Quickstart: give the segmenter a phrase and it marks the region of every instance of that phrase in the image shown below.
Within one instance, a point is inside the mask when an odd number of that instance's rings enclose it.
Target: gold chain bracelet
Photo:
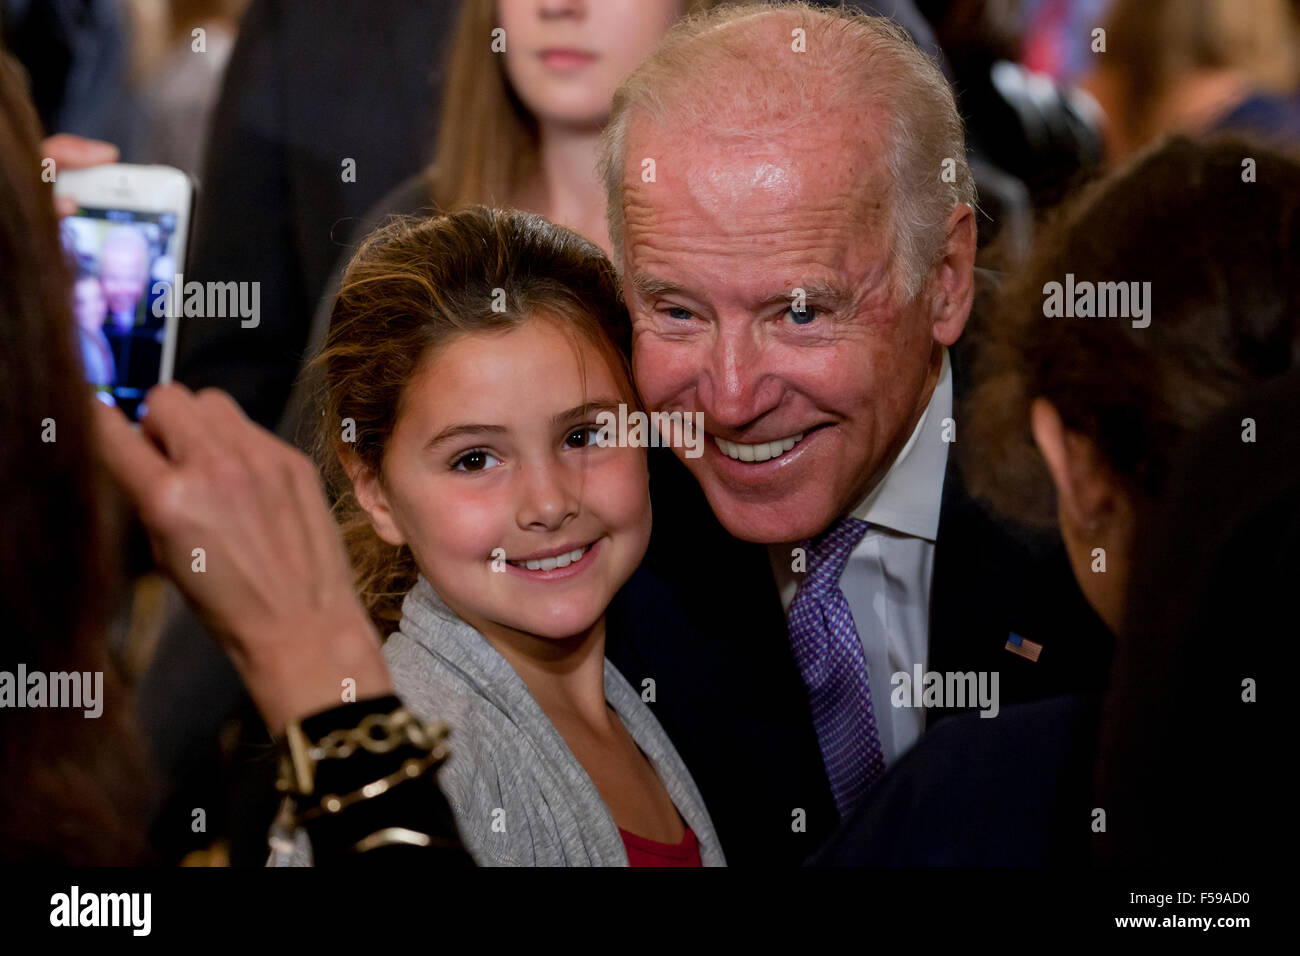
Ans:
[[[427,752],[427,757],[419,758],[423,770],[447,758],[446,740],[449,730],[446,724],[440,723],[426,727],[404,707],[399,707],[390,713],[367,714],[356,727],[332,731],[314,743],[308,739],[298,720],[290,720],[286,727],[277,790],[298,797],[308,797],[314,794],[316,766],[321,760],[347,758],[361,749],[373,754],[390,753],[406,743]]]
[[[449,728],[444,722],[425,726],[404,708],[400,707],[387,714],[368,714],[355,728],[332,731],[315,743],[310,742],[297,719],[287,723],[276,789],[285,795],[270,834],[271,848],[283,853],[292,853],[293,835],[304,823],[320,817],[339,813],[351,806],[384,793],[404,781],[418,778],[431,768],[435,769],[447,759]],[[405,743],[426,751],[422,756],[409,758],[394,772],[347,794],[328,794],[316,805],[304,811],[297,809],[301,800],[314,795],[316,765],[320,760],[346,758],[360,749],[376,754],[389,753]]]
[[[418,778],[431,767],[443,762],[444,754],[431,753],[423,757],[407,759],[399,769],[348,794],[329,794],[324,796],[317,805],[299,813],[297,817],[299,823],[305,823],[322,816],[337,814],[358,803],[381,795],[399,783]]]

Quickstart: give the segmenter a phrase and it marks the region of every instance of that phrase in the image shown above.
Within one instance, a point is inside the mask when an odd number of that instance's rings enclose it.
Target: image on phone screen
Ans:
[[[61,222],[62,240],[74,271],[72,305],[80,357],[87,379],[102,402],[119,407],[132,421],[138,421],[143,411],[141,403],[148,390],[159,382],[166,331],[166,299],[176,274],[177,218],[174,213],[90,208],[83,207]]]

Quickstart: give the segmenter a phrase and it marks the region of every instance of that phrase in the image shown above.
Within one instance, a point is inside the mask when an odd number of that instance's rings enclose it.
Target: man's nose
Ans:
[[[543,461],[530,462],[522,466],[517,511],[518,526],[525,530],[548,531],[559,530],[579,512],[581,472],[551,457]]]
[[[719,332],[712,342],[706,358],[706,365],[698,386],[699,398],[709,423],[729,428],[741,428],[768,410],[780,399],[769,386],[770,380],[765,371],[765,349],[754,338],[749,328],[738,328]]]

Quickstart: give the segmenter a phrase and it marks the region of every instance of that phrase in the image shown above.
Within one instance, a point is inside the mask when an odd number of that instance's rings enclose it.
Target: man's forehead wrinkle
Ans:
[[[773,262],[806,262],[832,268],[855,247],[870,247],[884,244],[874,237],[841,228],[815,226],[771,228],[764,230],[743,230],[698,232],[694,230],[675,229],[670,221],[665,227],[636,231],[631,235],[629,248],[644,250],[644,254],[659,257],[682,255],[698,260],[714,257],[736,259],[759,255]]]
[[[765,238],[774,246],[779,238],[814,239],[819,236],[833,236],[836,242],[849,242],[864,231],[879,231],[887,225],[886,209],[879,199],[867,201],[823,190],[812,190],[809,195],[766,195],[762,189],[751,190],[725,182],[713,192],[705,190],[674,190],[666,184],[653,184],[627,192],[625,199],[625,231],[629,240],[643,232],[649,233],[648,240],[653,244],[670,241],[674,235],[688,236],[690,241],[706,241],[711,237],[734,239]]]
[[[812,153],[765,150],[748,156],[731,151],[708,148],[708,155],[690,155],[689,149],[677,148],[667,152],[662,162],[658,162],[655,182],[644,183],[638,175],[627,177],[624,202],[629,222],[641,206],[654,208],[681,203],[710,216],[742,217],[748,215],[771,215],[788,210],[793,214],[841,209],[850,216],[858,216],[881,204],[884,190],[871,187],[876,178],[862,164],[838,165]]]
[[[688,294],[711,299],[713,294],[733,285],[760,299],[769,294],[798,287],[837,286],[858,294],[876,285],[879,278],[888,275],[890,257],[882,236],[849,236],[840,230],[809,230],[743,238],[687,234],[669,229],[661,232],[649,231],[638,234],[628,246],[632,274],[678,285]]]
[[[720,255],[739,248],[769,250],[776,248],[841,250],[847,246],[882,243],[888,224],[886,205],[879,196],[846,196],[821,191],[786,202],[755,201],[751,196],[736,196],[734,191],[723,189],[711,197],[708,193],[682,191],[666,202],[653,190],[667,188],[662,182],[629,191],[625,197],[625,240],[629,246],[645,244],[664,251],[679,248],[699,254],[715,249]]]

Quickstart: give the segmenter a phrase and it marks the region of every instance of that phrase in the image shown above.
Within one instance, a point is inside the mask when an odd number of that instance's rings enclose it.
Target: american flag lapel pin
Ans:
[[[1010,633],[1004,649],[1033,662],[1037,661],[1042,651],[1042,645],[1026,639],[1015,633]]]

